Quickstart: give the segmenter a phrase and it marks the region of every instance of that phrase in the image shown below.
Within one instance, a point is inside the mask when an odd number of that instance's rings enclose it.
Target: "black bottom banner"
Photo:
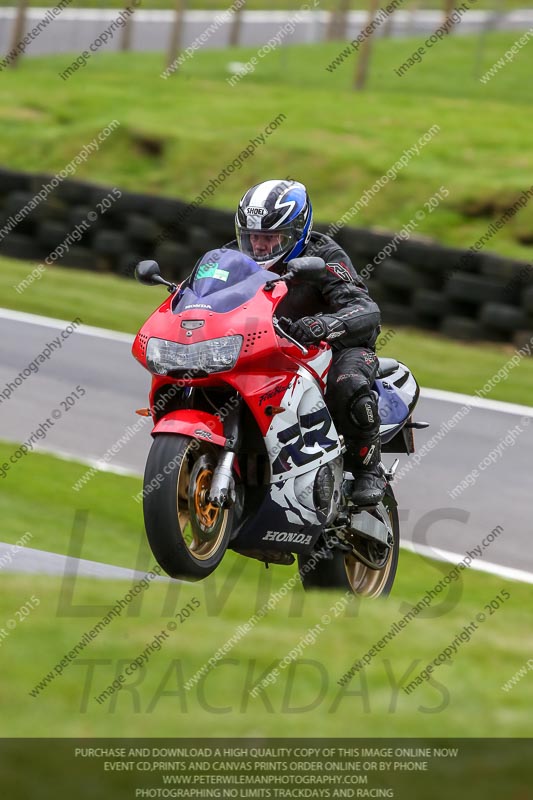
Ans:
[[[533,797],[533,739],[183,739],[0,739],[0,782],[3,797],[10,800],[57,800],[58,796],[79,800],[92,799],[134,800],[141,798],[372,798],[464,800],[528,800]]]

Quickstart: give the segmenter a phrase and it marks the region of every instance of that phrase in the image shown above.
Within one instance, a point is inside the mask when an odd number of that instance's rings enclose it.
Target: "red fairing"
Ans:
[[[277,283],[271,292],[260,288],[253,298],[234,309],[223,313],[195,307],[174,315],[171,308],[172,298],[168,298],[149,318],[138,333],[132,348],[133,356],[146,368],[146,349],[149,339],[154,337],[188,345],[225,336],[240,335],[243,339],[240,355],[232,369],[198,378],[153,375],[150,404],[153,411],[154,395],[162,385],[231,387],[238,391],[252,411],[262,434],[266,433],[273,419],[265,409],[269,406],[281,406],[284,393],[294,379],[300,366],[305,365],[316,376],[324,390],[327,371],[322,362],[329,345],[308,345],[308,354],[304,355],[298,347],[276,333],[272,320],[275,309],[287,292],[285,283]],[[182,426],[178,432],[195,436],[191,419],[200,420],[203,412],[193,410],[186,412],[170,412],[164,419],[172,422],[175,432],[190,419],[192,425],[185,431]],[[203,321],[202,327],[187,329],[181,324],[190,320]],[[213,443],[215,435],[224,436],[221,421],[219,427],[213,430]],[[163,432],[162,420],[154,427],[153,434]],[[211,418],[210,414],[203,414],[207,418]]]
[[[152,431],[152,435],[167,433],[179,433],[203,440],[222,446],[226,445],[226,438],[224,434],[222,421],[216,416],[203,411],[192,409],[184,409],[170,412],[157,422]]]
[[[234,387],[246,400],[248,406],[252,412],[263,436],[265,435],[272,421],[272,417],[265,410],[270,406],[281,406],[284,395],[293,380],[293,387],[295,375],[294,371],[279,372],[274,376],[267,374],[260,374],[254,375],[254,383],[252,387],[249,374],[234,377],[231,382]]]
[[[136,360],[144,367],[148,369],[146,362],[146,348],[149,338],[156,336],[159,338],[173,338],[172,333],[174,332],[171,327],[173,316],[171,310],[172,297],[168,297],[153,313],[139,330],[132,346],[132,353]]]

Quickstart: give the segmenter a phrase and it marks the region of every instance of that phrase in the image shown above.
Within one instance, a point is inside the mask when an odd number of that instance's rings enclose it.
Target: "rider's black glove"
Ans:
[[[302,344],[311,343],[316,343],[322,341],[331,341],[343,335],[346,331],[345,324],[334,316],[324,315],[306,316],[294,322],[284,317],[279,320],[281,327],[294,339]]]

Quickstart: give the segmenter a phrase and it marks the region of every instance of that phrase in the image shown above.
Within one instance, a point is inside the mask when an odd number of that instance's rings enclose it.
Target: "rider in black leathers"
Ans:
[[[304,185],[295,181],[275,180],[258,184],[247,191],[240,201],[236,216],[237,239],[225,246],[239,249],[262,266],[281,275],[286,269],[286,263],[293,258],[312,255],[322,258],[326,264],[322,279],[308,283],[290,283],[288,296],[278,308],[278,314],[287,318],[283,328],[294,338],[303,343],[326,341],[331,344],[333,357],[327,383],[326,402],[338,431],[343,434],[346,446],[345,469],[353,473],[354,479],[351,500],[360,507],[372,507],[382,500],[386,485],[381,459],[377,398],[371,387],[378,371],[378,361],[374,347],[380,328],[380,311],[343,249],[329,236],[312,231],[312,208]]]

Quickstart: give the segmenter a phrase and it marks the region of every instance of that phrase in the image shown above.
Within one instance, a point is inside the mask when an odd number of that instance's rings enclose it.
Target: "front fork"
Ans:
[[[235,503],[235,483],[233,475],[233,466],[236,456],[235,452],[222,450],[215,468],[209,492],[209,500],[214,506],[221,507],[226,507]]]
[[[233,472],[234,462],[241,443],[241,422],[242,398],[236,395],[237,404],[230,412],[224,422],[224,434],[226,438],[226,443],[220,454],[217,464],[214,471],[208,498],[213,505],[219,507],[227,507],[235,503],[236,498],[235,483]]]

